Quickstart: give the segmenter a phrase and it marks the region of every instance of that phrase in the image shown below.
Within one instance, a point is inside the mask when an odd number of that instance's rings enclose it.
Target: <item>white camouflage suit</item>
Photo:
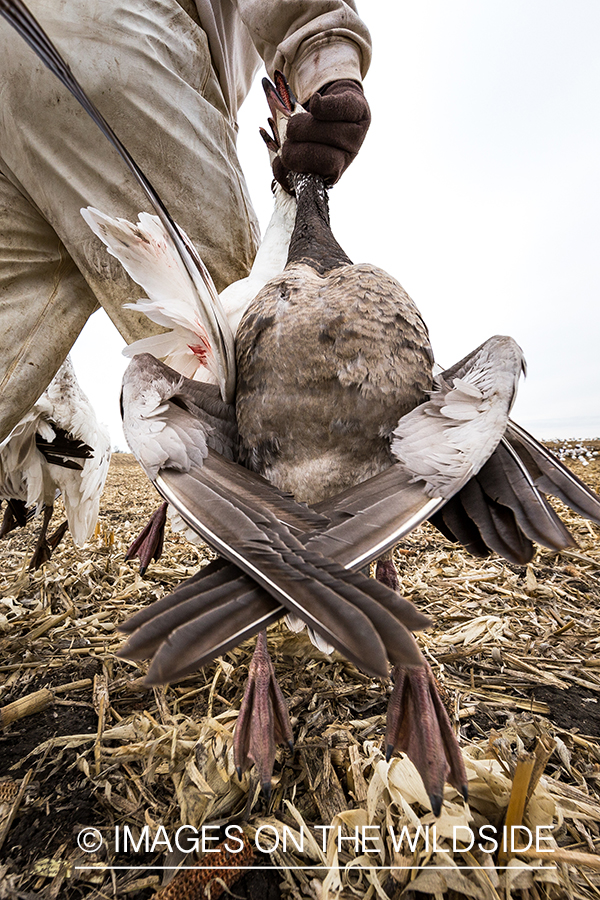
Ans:
[[[281,68],[302,103],[325,83],[339,79],[362,80],[370,61],[370,37],[351,0],[165,0],[28,0],[29,8],[52,39],[82,85],[154,185],[174,217],[195,242],[219,290],[247,274],[256,250],[257,226],[236,152],[236,115],[262,59],[269,74]],[[48,385],[89,317],[101,304],[128,343],[159,330],[146,319],[122,306],[139,297],[139,290],[84,224],[79,208],[91,205],[110,215],[136,221],[139,212],[150,208],[144,194],[97,126],[5,21],[0,18],[0,441],[5,437]]]

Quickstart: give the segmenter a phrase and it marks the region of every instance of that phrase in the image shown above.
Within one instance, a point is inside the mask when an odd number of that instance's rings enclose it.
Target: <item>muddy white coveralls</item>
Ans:
[[[351,0],[31,0],[27,5],[57,46],[79,81],[154,185],[173,216],[195,242],[219,290],[247,273],[256,251],[257,225],[236,153],[236,115],[262,59],[269,74],[281,68],[302,103],[325,83],[344,78],[362,80],[371,58],[368,33]],[[0,18],[0,441],[4,438],[50,382],[88,318],[101,304],[128,343],[158,330],[144,317],[122,307],[139,297],[139,290],[82,221],[79,208],[91,205],[108,214],[136,221],[139,211],[149,210],[149,203],[120,158],[80,106],[4,20]]]

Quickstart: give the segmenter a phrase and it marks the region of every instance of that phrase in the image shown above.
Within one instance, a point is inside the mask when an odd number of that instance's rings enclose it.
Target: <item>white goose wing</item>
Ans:
[[[56,486],[61,492],[67,515],[69,529],[76,544],[80,546],[89,540],[94,530],[98,517],[100,501],[110,462],[110,437],[107,429],[98,422],[93,408],[77,381],[70,359],[68,357],[48,388],[45,395],[52,406],[52,422],[73,440],[82,442],[88,449],[87,458],[81,460],[81,468],[47,463],[50,476]]]
[[[555,495],[575,511],[600,525],[600,499],[538,442],[508,418],[524,362],[520,348],[509,338],[494,337],[435,379],[439,389],[431,395],[431,399],[401,419],[392,439],[392,449],[399,462],[379,475],[316,507],[333,522],[322,535],[310,537],[308,544],[352,568],[365,564],[396,543],[415,526],[427,518],[451,540],[460,542],[475,555],[486,556],[493,550],[512,562],[523,564],[532,559],[535,542],[557,551],[575,545],[575,541],[544,495]]]
[[[28,413],[18,424],[0,447],[0,493],[4,498],[21,500],[31,507],[54,502],[57,491],[62,494],[72,535],[77,544],[83,544],[89,538],[97,520],[99,503],[110,460],[110,441],[108,431],[98,424],[93,410],[78,384],[68,358],[44,393]]]
[[[129,358],[141,353],[150,353],[188,378],[218,384],[218,368],[197,301],[197,292],[193,291],[179,253],[157,217],[142,213],[136,226],[123,219],[113,219],[90,207],[81,211],[88,225],[126,269],[129,274],[146,292],[147,298],[125,306],[144,314],[158,324],[171,329],[167,334],[161,334],[138,340],[122,351]],[[281,273],[285,266],[296,210],[296,200],[277,185],[274,190],[274,211],[248,276],[231,284],[220,293],[219,298],[231,330],[234,335],[244,312],[269,279]],[[212,303],[213,293],[206,291],[205,304]]]
[[[71,71],[37,21],[20,0],[0,0],[0,13],[18,31],[44,64],[54,73],[80,103],[118,152],[146,194],[179,255],[190,282],[190,289],[197,294],[197,304],[214,356],[218,382],[223,398],[229,402],[235,394],[235,357],[234,338],[221,305],[210,276],[195,247],[171,217],[158,194],[101,114],[85,93]]]
[[[428,400],[401,418],[392,436],[391,449],[398,462],[382,473],[317,506],[318,510],[332,519],[332,525],[324,534],[310,539],[320,550],[352,568],[363,566],[394,545],[419,524],[432,516],[484,466],[505,433],[519,378],[525,366],[522,351],[511,338],[495,336],[491,338],[451,368],[436,377],[436,387]]]
[[[141,353],[151,353],[184,375],[219,384],[219,364],[204,323],[203,308],[210,308],[217,293],[213,283],[195,285],[191,282],[179,251],[158,217],[141,212],[135,225],[124,219],[110,217],[91,207],[80,210],[84,220],[105,245],[109,253],[117,258],[134,281],[143,288],[148,297],[124,305],[144,314],[152,321],[171,331],[139,340],[125,348],[123,354],[130,358]]]
[[[511,337],[494,336],[452,367],[435,378],[436,388],[428,401],[420,405],[401,419],[393,433],[391,447],[394,457],[412,473],[413,480],[423,482],[428,496],[446,499],[453,495],[474,474],[478,472],[494,451],[506,430],[510,410],[516,397],[518,380],[525,367],[523,352]]]
[[[55,433],[50,422],[52,407],[46,396],[42,395],[38,401],[13,429],[6,439],[0,445],[0,496],[4,499],[22,500],[29,506],[40,506],[44,501],[44,474],[45,460],[37,445],[38,438],[51,443],[55,439]]]

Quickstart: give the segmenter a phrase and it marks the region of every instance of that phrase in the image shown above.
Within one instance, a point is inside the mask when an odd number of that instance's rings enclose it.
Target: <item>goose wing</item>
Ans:
[[[277,620],[284,614],[284,607],[236,567],[222,559],[217,559],[182,584],[171,594],[143,609],[119,627],[129,636],[127,642],[118,652],[119,656],[130,659],[144,659],[152,656],[152,662],[146,677],[147,684],[158,684],[176,680],[200,668]]]
[[[509,412],[514,400],[519,377],[524,367],[522,351],[511,338],[496,336],[491,338],[451,368],[437,376],[435,389],[428,400],[401,418],[392,436],[391,449],[397,462],[388,469],[368,480],[317,506],[317,510],[331,518],[331,526],[319,535],[309,537],[308,543],[353,569],[363,566],[394,545],[419,524],[432,516],[482,468],[502,438],[507,426]]]
[[[43,452],[51,467],[50,476],[62,494],[70,530],[76,544],[81,546],[91,537],[98,518],[100,500],[110,461],[110,437],[108,431],[97,420],[94,409],[80,387],[68,356],[46,391],[45,397],[52,403],[52,424],[57,437]],[[82,457],[80,462],[71,462],[71,457]]]
[[[581,515],[600,525],[600,498],[534,438],[508,418],[516,393],[518,379],[525,366],[520,348],[508,337],[493,337],[437,378],[437,389],[429,400],[401,419],[392,439],[392,449],[399,462],[380,474],[315,508],[331,519],[331,526],[319,535],[309,537],[309,544],[351,568],[365,564],[399,541],[418,524],[427,518],[452,541],[458,541],[477,556],[487,556],[492,549],[510,561],[522,564],[533,558],[534,542],[558,551],[577,544],[544,495],[552,494]]]
[[[137,356],[126,372],[123,388],[123,422],[130,447],[164,498],[170,502],[189,526],[223,556],[233,562],[286,610],[294,612],[345,656],[375,674],[387,675],[387,631],[395,631],[397,648],[402,648],[404,663],[420,664],[421,656],[407,628],[386,611],[381,598],[394,602],[395,594],[364,576],[348,574],[341,566],[300,542],[297,533],[322,526],[327,521],[216,451],[229,450],[229,456],[235,457],[235,435],[227,434],[224,424],[235,431],[234,412],[210,393],[210,386],[189,381],[149,356]],[[413,620],[423,627],[429,621],[414,611]]]
[[[214,344],[205,323],[203,309],[212,309],[216,290],[201,282],[194,284],[190,279],[181,254],[157,216],[140,213],[138,222],[134,224],[125,219],[108,216],[91,207],[80,210],[83,218],[94,233],[105,244],[109,253],[118,259],[133,280],[145,290],[146,297],[124,306],[146,315],[150,320],[171,330],[136,341],[124,349],[123,354],[130,358],[141,353],[151,353],[187,377],[219,384],[220,372],[219,357],[213,351]]]
[[[97,423],[93,409],[79,387],[68,357],[51,383],[37,402],[18,424],[0,447],[0,494],[8,499],[23,500],[30,507],[52,502],[57,491],[62,494],[72,534],[77,543],[82,544],[88,539],[96,523],[100,497],[108,469],[110,457],[110,439],[107,431]]]
[[[378,583],[341,569],[360,569],[442,506],[453,485],[458,490],[502,438],[522,364],[522,354],[513,341],[497,338],[480,347],[452,371],[452,380],[440,379],[439,389],[430,401],[400,421],[394,440],[402,445],[403,460],[382,473],[309,511],[287,497],[288,509],[281,508],[281,494],[257,476],[208,454],[203,468],[197,461],[181,474],[164,468],[155,475],[157,487],[195,532],[255,580],[239,583],[239,570],[228,566],[220,573],[218,586],[200,576],[179,593],[133,618],[126,628],[131,635],[124,654],[156,655],[149,677],[164,678],[166,673],[180,672],[178,658],[189,659],[184,644],[198,661],[207,657],[204,642],[196,652],[192,649],[201,624],[216,602],[243,604],[247,630],[260,630],[264,613],[259,586],[270,591],[264,575],[273,576],[265,561],[270,554],[269,566],[280,567],[282,558],[294,551],[298,570],[313,577],[327,568],[339,578],[337,590],[350,604],[358,602],[383,640],[389,660],[401,665],[412,648],[405,632],[424,627],[426,620],[408,603]],[[280,607],[272,606],[273,617],[290,610],[350,658],[354,658],[329,627],[324,628],[308,598],[303,598],[298,583],[293,593],[270,592]],[[269,548],[262,548],[258,560],[251,543],[258,538],[247,527],[247,519],[269,536]],[[227,638],[227,617],[213,635],[214,648],[223,645],[223,629]],[[359,602],[351,589],[355,586],[364,593]],[[214,495],[219,494],[219,505],[210,513]],[[429,447],[429,456],[424,462],[422,447]],[[340,614],[349,608],[341,603]]]
[[[217,656],[255,634],[283,616],[288,609],[237,567],[218,559],[180,586],[174,593],[146,607],[119,628],[128,635],[128,640],[118,653],[121,657],[137,659],[153,657],[147,677],[148,683],[155,684],[176,680],[208,663]],[[373,579],[343,571],[336,589],[348,605],[354,605],[363,611],[383,642],[388,660],[396,665],[421,665],[423,661],[410,631],[427,627],[431,622],[411,604]],[[374,667],[367,657],[365,649],[358,655],[341,644],[339,638],[334,645],[365,670],[373,672]],[[334,577],[340,573],[332,564],[329,568]],[[347,612],[340,603],[339,615],[347,616]]]
[[[600,498],[552,454],[516,423],[510,421],[502,441],[477,475],[430,519],[450,540],[462,542],[474,555],[484,557],[494,550],[515,564],[526,564],[534,556],[534,542],[556,551],[576,546],[576,541],[548,501],[546,495],[555,496],[577,513],[600,525]]]
[[[518,380],[525,367],[522,351],[512,338],[494,335],[462,360],[436,378],[436,390],[431,393],[430,400],[420,405],[401,419],[393,435],[391,445],[392,453],[413,475],[413,480],[422,482],[430,497],[448,498],[485,464],[500,441],[507,427],[509,413],[517,393]]]
[[[52,42],[21,0],[0,0],[0,13],[21,35],[43,63],[53,72],[83,107],[120,155],[147,196],[176,252],[189,279],[190,290],[195,294],[202,324],[208,336],[218,374],[217,379],[223,397],[228,403],[233,398],[235,390],[235,358],[234,339],[211,278],[194,245],[174,221],[154,188],[96,107],[89,98]]]
[[[215,459],[212,473],[224,494],[239,495],[249,480],[243,500],[259,509],[271,498],[270,512],[289,527],[306,547],[348,569],[363,567],[429,517],[452,540],[458,539],[477,555],[488,555],[490,544],[507,558],[523,560],[534,541],[559,548],[572,545],[572,539],[542,494],[550,492],[579,513],[600,524],[600,499],[539,443],[508,418],[523,360],[520,350],[511,340],[494,338],[441,375],[433,399],[410,414],[415,425],[414,432],[403,419],[395,435],[404,442],[402,462],[310,510],[275,489],[258,476]],[[147,677],[153,683],[181,677],[284,614],[290,608],[278,602],[236,567],[221,561],[203,569],[171,595],[144,609],[121,627],[130,636],[121,654],[137,658],[154,657]],[[373,605],[366,612],[385,642],[388,658],[393,661],[403,654],[403,634],[397,635],[397,622],[410,631],[426,627],[427,621],[413,606],[393,592],[382,591],[376,598],[388,617]],[[500,372],[496,380],[490,372],[499,357]]]
[[[57,435],[50,423],[51,405],[44,394],[38,401],[13,429],[7,437],[0,445],[0,493],[3,499],[11,499],[23,501],[29,506],[42,504],[44,499],[44,477],[45,453],[51,453]],[[63,450],[67,448],[62,447],[57,459],[66,460]]]
[[[528,471],[536,487],[540,492],[556,497],[578,514],[600,525],[600,498],[552,453],[521,427],[510,420],[505,437],[506,441]]]

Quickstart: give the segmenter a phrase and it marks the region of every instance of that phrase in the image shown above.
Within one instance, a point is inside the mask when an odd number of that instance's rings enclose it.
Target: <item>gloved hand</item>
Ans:
[[[356,156],[365,137],[371,120],[369,107],[360,84],[350,80],[333,81],[313,94],[307,104],[307,112],[292,116],[288,123],[286,137],[279,157],[274,160],[273,169],[275,178],[289,191],[287,176],[288,171],[321,175],[328,185],[335,184]]]

